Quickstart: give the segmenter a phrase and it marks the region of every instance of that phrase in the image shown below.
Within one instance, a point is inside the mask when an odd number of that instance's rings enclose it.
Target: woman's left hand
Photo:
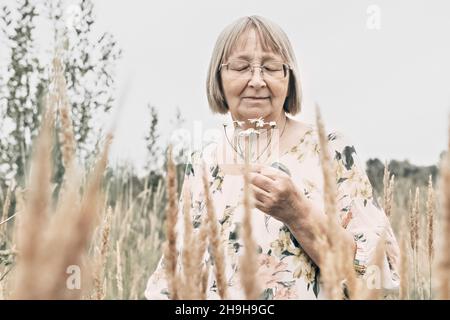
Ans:
[[[250,164],[249,183],[254,195],[255,207],[289,226],[290,225],[306,214],[305,209],[306,196],[299,190],[289,175],[282,171],[266,165],[254,164]]]

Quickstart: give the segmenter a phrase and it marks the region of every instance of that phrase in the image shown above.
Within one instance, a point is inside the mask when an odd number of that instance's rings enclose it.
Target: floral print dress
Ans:
[[[330,153],[336,166],[336,180],[338,187],[338,206],[341,225],[353,235],[356,245],[355,270],[362,278],[373,260],[378,241],[385,229],[386,251],[382,271],[383,287],[389,289],[398,288],[399,278],[397,270],[399,254],[397,242],[384,212],[372,196],[372,188],[362,165],[358,160],[355,149],[341,134],[331,132],[328,136]],[[284,224],[259,210],[254,208],[252,212],[253,237],[258,247],[258,271],[257,278],[262,286],[261,299],[327,299],[321,284],[319,269],[304,251],[298,241]],[[215,208],[222,242],[225,248],[226,272],[229,299],[245,299],[239,278],[239,257],[244,249],[240,232],[243,215],[243,175],[227,174],[218,160],[218,151],[222,146],[218,144],[211,144],[199,152],[193,153],[192,162],[186,168],[185,181],[189,180],[191,196],[191,209],[194,231],[198,231],[201,220],[206,211],[202,180],[202,161],[208,166],[210,190]],[[319,156],[321,152],[316,127],[305,123],[306,129],[293,145],[276,160],[308,198],[315,202],[323,209],[323,179]],[[162,257],[156,269],[149,279],[145,293],[146,299],[168,299],[169,294],[164,273],[163,259]],[[207,299],[219,299],[210,256],[206,253],[205,262],[211,270],[207,292]],[[182,247],[183,222],[181,210],[183,199],[181,199],[177,226],[178,238],[178,249]]]

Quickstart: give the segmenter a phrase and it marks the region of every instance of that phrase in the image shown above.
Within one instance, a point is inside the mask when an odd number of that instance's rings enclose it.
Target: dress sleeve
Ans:
[[[338,187],[338,208],[342,226],[353,234],[356,245],[356,251],[354,263],[355,269],[360,275],[364,275],[368,267],[375,264],[375,254],[380,238],[384,235],[386,245],[381,273],[383,286],[386,289],[394,289],[399,287],[399,248],[390,223],[384,211],[377,202],[372,193],[372,187],[363,166],[356,153],[355,147],[350,143],[346,137],[339,133],[333,133],[328,136],[331,150],[333,153],[336,172],[336,179]]]
[[[199,160],[200,152],[193,152],[189,162],[186,166],[183,183],[183,188],[187,183],[189,186],[189,193],[191,197],[191,220],[193,221],[194,233],[199,226],[201,214],[204,208],[204,201],[202,201],[203,193],[202,170],[201,161]],[[147,284],[145,291],[145,297],[149,300],[165,300],[169,299],[169,294],[168,285],[165,273],[164,259],[164,255],[162,255],[155,270],[149,278]],[[184,202],[183,195],[181,195],[178,206],[177,225],[176,223],[177,243],[178,252],[177,267],[178,271],[181,270],[181,254],[184,232],[183,208]]]

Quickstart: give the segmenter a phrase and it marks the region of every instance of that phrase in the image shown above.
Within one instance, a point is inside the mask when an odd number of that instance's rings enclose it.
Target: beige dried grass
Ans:
[[[400,282],[399,295],[399,299],[404,300],[409,299],[409,269],[410,264],[409,253],[409,248],[408,243],[407,234],[402,228],[401,232],[400,243]]]
[[[226,278],[225,267],[225,258],[224,249],[220,237],[214,205],[210,193],[207,169],[205,163],[203,163],[203,176],[202,174],[203,182],[205,199],[206,207],[206,213],[208,217],[209,231],[209,236],[211,248],[211,254],[214,261],[214,271],[217,282],[217,286],[219,295],[223,300],[227,299],[227,292],[228,286]]]
[[[327,245],[321,249],[322,254],[321,261],[321,274],[324,280],[324,285],[328,298],[334,300],[343,298],[343,293],[341,283],[346,272],[341,268],[346,263],[341,259],[344,259],[342,250],[344,245],[342,240],[339,235],[339,230],[340,226],[338,221],[337,212],[337,186],[335,178],[336,175],[332,160],[329,152],[328,139],[321,115],[319,106],[316,104],[316,124],[318,133],[320,148],[320,160],[322,169],[324,185],[324,209],[327,216],[327,225],[326,229]]]
[[[182,285],[183,285],[182,293],[181,295],[182,299],[195,299],[196,295],[195,284],[193,275],[199,272],[198,269],[196,270],[194,265],[195,259],[193,250],[194,246],[193,229],[191,215],[191,203],[190,186],[189,181],[190,180],[186,179],[183,185],[183,206],[184,228],[184,236],[182,257],[183,269]]]
[[[175,300],[179,299],[177,276],[177,263],[178,259],[177,240],[176,226],[177,222],[178,208],[177,183],[176,168],[172,158],[172,148],[169,146],[167,165],[167,182],[168,200],[166,212],[166,240],[164,252],[164,261],[166,277],[167,281],[168,281],[169,291],[171,299]]]
[[[195,299],[205,300],[208,297],[206,292],[209,275],[209,270],[208,265],[204,263],[204,257],[208,243],[208,236],[209,222],[208,215],[204,214],[201,224],[198,231],[196,235],[194,235],[195,243],[193,250],[194,253],[193,258],[193,265],[196,271],[193,275],[195,287]]]
[[[92,238],[92,234],[97,224],[103,201],[101,186],[106,165],[112,135],[108,133],[104,146],[92,171],[85,185],[81,188],[79,179],[80,173],[73,170],[66,172],[67,189],[54,206],[51,204],[52,146],[52,141],[55,119],[55,112],[59,98],[54,85],[46,99],[47,110],[43,119],[39,135],[34,145],[30,175],[26,188],[26,196],[20,209],[21,213],[15,227],[15,232],[17,236],[18,250],[17,268],[14,277],[14,289],[11,296],[15,299],[77,299],[90,291],[92,271],[87,255]],[[80,190],[84,191],[80,202],[79,194]],[[61,71],[53,70],[54,74]],[[71,276],[67,272],[74,272]]]
[[[93,298],[99,300],[105,299],[105,292],[104,288],[105,282],[104,283],[105,266],[107,259],[109,248],[109,239],[111,224],[112,208],[109,206],[106,215],[103,222],[101,236],[99,245],[97,249],[97,254],[95,258],[96,265],[93,279],[94,285],[94,291]]]
[[[432,180],[432,176],[430,174],[429,178],[427,196],[426,210],[427,224],[427,252],[429,272],[429,298],[432,299],[432,274],[434,254],[434,224],[435,202],[435,197]]]
[[[253,196],[250,187],[249,174],[250,170],[249,157],[249,151],[250,145],[248,136],[246,137],[245,144],[245,161],[243,173],[244,186],[243,187],[243,205],[244,213],[241,232],[243,241],[244,252],[240,259],[240,280],[247,300],[254,300],[258,298],[261,292],[261,289],[257,277],[258,267],[257,246],[252,236],[252,226],[251,222],[253,203]]]
[[[395,180],[395,176],[390,174],[388,167],[387,160],[385,163],[385,168],[383,182],[384,187],[383,198],[383,206],[385,213],[387,217],[391,217],[392,213],[393,201],[394,190]]]
[[[447,153],[441,165],[442,193],[442,206],[443,204],[442,213],[443,213],[442,220],[442,232],[441,255],[438,266],[439,280],[439,287],[438,291],[439,299],[446,300],[450,300],[450,222],[450,118],[449,116],[448,139],[448,146]]]

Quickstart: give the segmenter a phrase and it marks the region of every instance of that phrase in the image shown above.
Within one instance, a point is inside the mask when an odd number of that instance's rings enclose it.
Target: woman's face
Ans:
[[[233,119],[243,121],[262,117],[266,122],[278,120],[283,113],[283,105],[288,93],[289,73],[283,79],[275,79],[268,77],[264,77],[261,73],[259,68],[254,68],[253,74],[248,79],[232,77],[226,68],[222,68],[221,73],[222,85],[226,101]],[[257,34],[252,28],[239,38],[235,47],[232,51],[228,59],[224,63],[235,60],[245,60],[249,62],[253,65],[262,65],[268,62],[273,61],[283,62],[281,55],[268,51],[264,51]]]

